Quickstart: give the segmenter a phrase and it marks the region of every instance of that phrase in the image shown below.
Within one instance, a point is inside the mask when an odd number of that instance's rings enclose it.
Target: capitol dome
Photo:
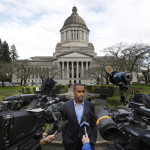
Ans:
[[[84,20],[78,15],[77,11],[77,7],[74,6],[72,9],[72,13],[64,22],[63,26],[60,30],[60,38],[61,36],[60,42],[56,47],[57,52],[64,53],[64,52],[77,51],[81,51],[81,48],[83,53],[83,51],[87,52],[87,50],[89,42],[89,33],[90,31],[86,25]]]
[[[71,16],[70,16],[65,20],[64,25],[63,27],[70,24],[78,24],[82,25],[86,27],[85,21],[79,16],[77,12],[77,8],[74,6],[72,10],[72,12]]]

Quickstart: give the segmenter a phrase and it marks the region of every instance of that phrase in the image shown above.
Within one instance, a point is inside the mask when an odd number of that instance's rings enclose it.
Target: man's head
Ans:
[[[84,98],[85,94],[85,86],[82,84],[78,84],[80,83],[76,84],[75,83],[73,91],[74,95],[74,97],[75,101],[82,102]]]

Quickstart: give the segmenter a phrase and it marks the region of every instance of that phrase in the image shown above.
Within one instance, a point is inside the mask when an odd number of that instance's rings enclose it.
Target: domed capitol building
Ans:
[[[59,40],[62,42],[57,43],[55,50],[55,53],[53,53],[53,56],[39,56],[31,57],[31,60],[29,60],[30,66],[30,70],[32,70],[32,74],[28,77],[27,82],[28,83],[41,83],[42,81],[40,77],[40,72],[49,72],[51,69],[51,64],[57,64],[57,75],[54,79],[57,83],[62,84],[66,84],[83,83],[88,84],[86,83],[91,83],[90,79],[87,77],[86,73],[90,66],[93,59],[93,58],[97,56],[95,52],[94,51],[94,47],[92,43],[89,43],[89,33],[90,31],[86,25],[85,21],[79,16],[77,12],[77,8],[74,6],[72,10],[72,14],[65,21],[63,26],[60,30],[61,39]],[[16,83],[21,81],[20,80],[18,76],[17,78],[17,74],[13,74],[12,82]]]
[[[54,67],[54,63],[57,67],[57,74],[54,78],[55,81],[59,84],[68,84],[81,83],[88,84],[96,81],[91,81],[87,74],[88,69],[91,67],[92,62],[94,58],[98,58],[102,57],[97,55],[94,51],[94,47],[92,43],[89,42],[89,33],[90,31],[86,25],[85,21],[78,15],[77,8],[74,6],[72,10],[72,14],[65,21],[63,26],[60,30],[61,39],[59,40],[62,42],[57,43],[55,50],[55,53],[53,53],[53,56],[39,56],[31,57],[31,60],[28,60],[30,65],[28,69],[30,73],[30,75],[27,79],[27,84],[32,83],[41,84],[42,80],[41,77],[41,73],[48,73],[44,75],[47,76],[51,77],[50,73],[52,69],[52,64]],[[16,83],[20,83],[21,79],[19,77],[16,72],[16,74],[13,74],[12,81],[12,82]]]

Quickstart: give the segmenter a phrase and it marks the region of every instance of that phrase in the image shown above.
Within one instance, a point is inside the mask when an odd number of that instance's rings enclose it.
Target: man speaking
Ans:
[[[63,143],[65,150],[82,150],[82,145],[83,145],[81,140],[84,133],[80,131],[84,131],[80,125],[81,123],[82,125],[82,118],[83,114],[86,118],[86,121],[89,125],[86,130],[90,140],[90,143],[92,150],[96,149],[95,148],[95,143],[97,138],[97,134],[96,119],[92,117],[91,112],[95,114],[95,112],[94,105],[90,102],[84,99],[85,95],[85,86],[81,84],[76,84],[74,87],[73,91],[74,95],[74,98],[68,101],[64,104],[65,112],[65,114],[63,118],[63,121],[68,120],[68,124],[64,129],[62,133]]]

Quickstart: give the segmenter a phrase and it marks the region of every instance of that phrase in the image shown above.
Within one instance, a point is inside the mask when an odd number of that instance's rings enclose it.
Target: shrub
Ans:
[[[34,86],[26,86],[28,87],[23,87],[22,89],[22,93],[25,94],[34,94],[36,90],[36,87]],[[39,87],[39,89],[40,89],[40,88]]]
[[[123,105],[122,101],[121,103],[120,100],[120,96],[116,96],[112,97],[107,97],[106,106],[109,107],[114,108],[118,106],[119,105]]]
[[[22,87],[22,93],[25,94],[26,93],[25,88],[26,87]]]
[[[26,90],[26,94],[31,94],[31,91],[29,87],[27,87]]]
[[[68,91],[68,85],[56,85],[56,90],[58,90],[60,94],[63,93],[67,93]]]
[[[104,89],[113,89],[114,93],[113,92],[113,96],[118,96],[120,94],[119,87],[118,86],[110,85],[87,85],[86,88],[88,93],[94,93],[95,89],[99,89],[97,88]]]

